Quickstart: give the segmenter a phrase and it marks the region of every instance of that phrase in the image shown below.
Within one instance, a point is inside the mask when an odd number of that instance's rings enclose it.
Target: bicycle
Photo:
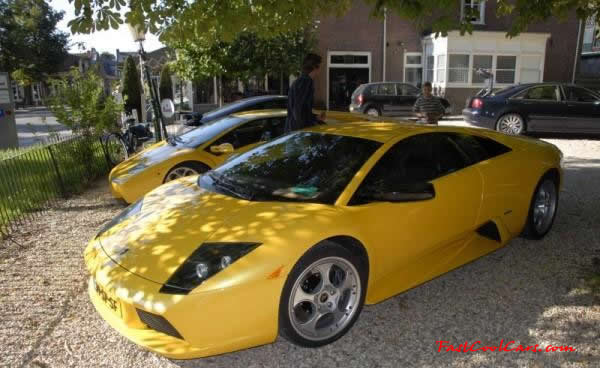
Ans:
[[[149,124],[136,123],[135,119],[131,118],[124,121],[125,128],[123,128],[119,131],[109,133],[104,136],[102,140],[107,154],[108,159],[112,165],[116,165],[130,157],[134,153],[138,150],[136,149],[145,142],[153,138],[153,134],[149,128]]]

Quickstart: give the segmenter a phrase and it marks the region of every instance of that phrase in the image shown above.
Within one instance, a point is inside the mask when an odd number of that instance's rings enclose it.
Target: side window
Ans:
[[[236,150],[247,145],[260,142],[266,130],[269,123],[269,119],[260,119],[258,120],[250,121],[236,128],[217,140],[213,145],[217,145],[225,143],[229,143],[233,145]]]
[[[407,84],[397,84],[397,92],[399,96],[418,96],[420,92],[417,88],[411,85]]]
[[[278,137],[284,134],[285,122],[285,117],[278,117],[276,118],[272,118],[268,119],[268,123],[266,129],[261,138],[261,141],[267,141]]]
[[[383,83],[376,86],[376,94],[382,96],[392,96],[396,95],[396,88],[395,84],[387,83]]]
[[[350,204],[360,204],[360,198],[364,197],[361,193],[378,191],[385,192],[392,191],[402,185],[427,182],[443,176],[466,167],[468,163],[463,155],[449,135],[442,133],[429,133],[410,137],[398,143],[387,151],[369,173],[355,194]]]
[[[489,138],[464,134],[452,134],[452,138],[458,146],[468,157],[468,162],[472,165],[511,151],[510,148]]]
[[[600,100],[599,98],[589,91],[583,88],[567,86],[565,87],[566,97],[568,101],[577,102],[595,102]]]
[[[526,100],[535,100],[556,101],[560,100],[560,95],[556,86],[550,85],[545,85],[531,88],[516,95],[512,98]]]

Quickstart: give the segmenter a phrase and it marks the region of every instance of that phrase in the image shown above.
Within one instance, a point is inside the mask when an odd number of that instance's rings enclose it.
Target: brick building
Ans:
[[[577,43],[579,22],[574,15],[562,22],[554,20],[541,24],[531,24],[527,31],[513,38],[506,38],[506,32],[511,22],[510,18],[496,16],[496,2],[480,0],[461,0],[461,9],[457,9],[457,17],[463,16],[465,8],[472,8],[474,32],[463,36],[457,31],[449,32],[446,37],[436,37],[426,30],[419,29],[410,21],[400,18],[389,11],[384,19],[370,17],[371,7],[360,0],[356,0],[352,9],[342,17],[326,17],[316,20],[318,45],[317,49],[324,59],[320,74],[316,79],[316,106],[345,110],[349,102],[348,96],[359,83],[386,81],[408,82],[417,85],[424,81],[432,82],[436,92],[450,100],[456,113],[461,110],[467,97],[485,87],[485,80],[475,72],[475,68],[488,69],[494,73],[496,88],[518,83],[549,81],[571,82],[574,76],[573,71],[578,58]]]

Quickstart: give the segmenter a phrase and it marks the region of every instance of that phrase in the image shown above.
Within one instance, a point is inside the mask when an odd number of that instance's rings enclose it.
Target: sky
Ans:
[[[123,51],[137,51],[138,47],[132,38],[127,25],[123,24],[118,30],[114,30],[95,32],[91,34],[80,34],[72,35],[67,23],[74,18],[74,5],[70,4],[68,0],[49,0],[50,6],[56,10],[61,10],[65,12],[63,20],[59,22],[57,27],[61,30],[68,33],[70,36],[71,43],[80,42],[84,42],[87,50],[94,48],[100,53],[105,51],[116,55],[116,49]],[[152,51],[164,46],[157,37],[151,34],[147,34],[144,44],[145,51]],[[75,53],[83,51],[74,46],[69,52]]]

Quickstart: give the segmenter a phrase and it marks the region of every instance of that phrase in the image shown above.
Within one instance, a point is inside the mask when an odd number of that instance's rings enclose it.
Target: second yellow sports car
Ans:
[[[116,166],[109,175],[109,183],[114,197],[123,199],[128,203],[132,203],[159,185],[182,177],[201,174],[219,165],[232,155],[244,152],[258,145],[283,134],[286,115],[286,110],[260,110],[236,113],[224,118],[205,124],[200,127],[151,146]],[[375,120],[379,119],[342,112],[328,112],[325,122],[330,124],[366,120]]]
[[[551,228],[557,211],[559,190],[562,182],[561,153],[555,146],[540,141],[484,130],[383,123],[359,123],[320,126],[286,135],[248,151],[201,176],[184,178],[162,185],[132,205],[102,229],[85,250],[85,261],[90,274],[88,291],[95,308],[108,323],[126,337],[148,349],[173,358],[190,358],[219,354],[272,342],[280,335],[297,344],[314,347],[328,344],[343,336],[358,318],[364,305],[379,302],[473,260],[500,247],[523,232],[532,238],[541,239]]]

